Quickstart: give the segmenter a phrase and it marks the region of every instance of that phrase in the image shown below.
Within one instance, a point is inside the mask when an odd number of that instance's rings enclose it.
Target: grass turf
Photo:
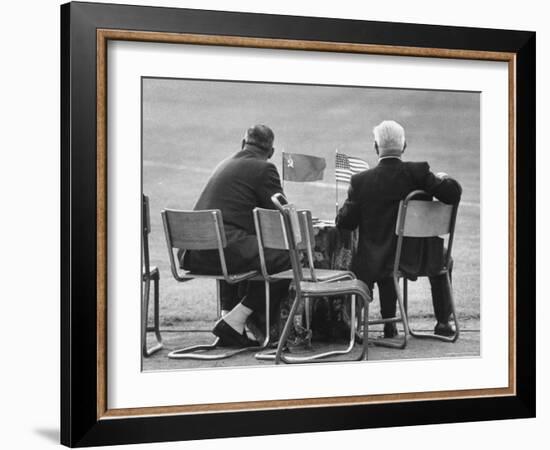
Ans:
[[[453,256],[455,260],[453,279],[455,297],[460,318],[480,318],[480,251],[479,162],[480,158],[479,93],[468,93],[369,88],[331,87],[178,80],[144,79],[143,92],[143,192],[150,197],[152,231],[150,237],[151,264],[158,266],[161,274],[161,326],[173,326],[179,323],[214,320],[216,313],[215,282],[197,280],[178,284],[171,276],[160,216],[162,208],[191,209],[215,164],[239,149],[242,136],[247,127],[255,123],[265,123],[274,129],[276,151],[273,161],[281,171],[281,151],[310,154],[325,157],[328,162],[323,183],[285,183],[285,193],[298,207],[311,209],[316,217],[333,219],[335,214],[334,156],[335,150],[365,159],[371,166],[376,164],[376,156],[372,147],[372,127],[384,119],[395,119],[405,127],[408,146],[404,159],[429,162],[433,172],[444,171],[459,180],[464,190],[457,221]],[[433,317],[428,280],[421,280],[410,284],[409,294],[412,316]],[[339,186],[338,197],[340,205],[346,196],[345,186]],[[373,304],[372,316],[378,315],[378,301]]]

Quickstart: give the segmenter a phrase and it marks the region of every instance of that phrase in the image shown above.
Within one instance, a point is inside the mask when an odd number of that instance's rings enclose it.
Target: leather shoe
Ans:
[[[384,324],[384,338],[393,338],[397,336],[398,332],[397,327],[395,323],[388,323]]]
[[[451,325],[447,322],[447,323],[438,322],[435,327],[434,330],[434,334],[440,336],[451,337],[455,335],[455,331]]]
[[[219,337],[218,346],[223,347],[250,347],[259,346],[258,342],[252,340],[247,337],[246,334],[240,334],[222,319],[220,319],[216,324],[212,332],[215,335]]]
[[[218,347],[235,347],[238,345],[236,344],[235,344],[231,341],[225,340],[220,338],[218,341],[217,346]],[[243,330],[242,336],[248,339],[248,336],[246,330]]]

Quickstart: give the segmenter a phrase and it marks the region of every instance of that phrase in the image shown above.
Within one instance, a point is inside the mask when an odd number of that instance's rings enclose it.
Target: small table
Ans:
[[[315,237],[314,258],[314,263],[317,268],[344,270],[349,270],[351,266],[352,257],[357,245],[357,233],[350,231],[337,229],[333,221],[315,221],[313,225]]]

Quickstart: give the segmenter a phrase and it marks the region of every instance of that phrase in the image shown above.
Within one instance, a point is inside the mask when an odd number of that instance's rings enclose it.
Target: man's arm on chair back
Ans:
[[[434,174],[430,169],[428,163],[425,162],[421,163],[413,163],[418,166],[416,171],[419,175],[419,188],[427,192],[443,202],[449,204],[457,204],[460,200],[462,192],[462,187],[456,180],[443,173]]]

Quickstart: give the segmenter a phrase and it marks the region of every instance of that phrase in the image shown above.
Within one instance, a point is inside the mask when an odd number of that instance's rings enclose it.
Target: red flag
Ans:
[[[326,161],[324,158],[316,156],[282,152],[283,164],[283,179],[288,181],[303,182],[322,180],[326,166]]]

